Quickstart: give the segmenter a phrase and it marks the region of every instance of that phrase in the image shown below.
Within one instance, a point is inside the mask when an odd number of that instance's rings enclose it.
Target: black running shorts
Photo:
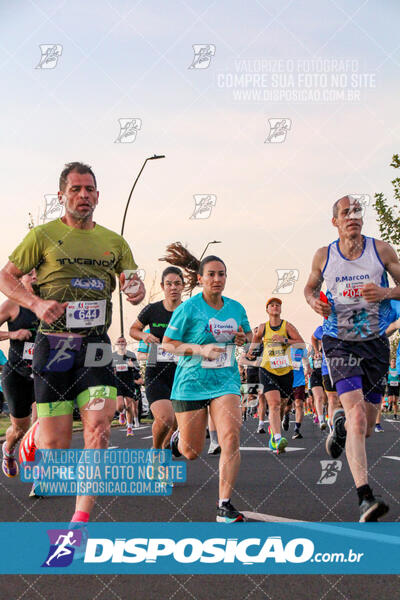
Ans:
[[[110,340],[106,334],[86,337],[68,337],[38,333],[36,337],[33,364],[35,396],[37,402],[38,416],[56,416],[73,413],[75,398],[79,408],[87,405],[88,410],[93,402],[93,410],[98,410],[101,401],[105,398],[116,398],[116,392]],[[106,362],[109,354],[110,360]]]
[[[114,384],[117,390],[117,396],[121,396],[130,398],[134,398],[136,393],[132,370],[128,368],[128,371],[124,371],[115,373],[115,382]]]
[[[323,385],[325,392],[336,392],[336,386],[332,384],[331,380],[328,374],[322,375]]]
[[[146,367],[145,376],[145,385],[146,395],[149,405],[161,399],[170,399],[176,368],[176,363],[161,363],[155,367],[149,366]]]
[[[383,394],[385,386],[390,354],[389,341],[386,335],[366,341],[352,341],[342,340],[325,335],[322,338],[322,343],[331,379],[334,384],[343,379],[350,378],[354,376],[361,376],[363,389],[364,394],[373,393],[378,393]]]
[[[387,395],[390,396],[400,397],[399,396],[399,386],[388,385],[388,391]]]
[[[284,375],[278,375],[271,373],[265,369],[261,367],[259,370],[260,382],[264,387],[264,393],[276,390],[280,392],[281,398],[285,398],[289,399],[291,395],[293,387],[293,372],[292,370],[288,373]]]
[[[259,383],[259,368],[257,367],[248,367],[246,371],[246,383],[257,384]]]
[[[310,387],[311,389],[315,387],[321,387],[323,386],[322,377],[322,372],[321,368],[317,368],[319,369],[313,369],[311,374],[310,381]]]

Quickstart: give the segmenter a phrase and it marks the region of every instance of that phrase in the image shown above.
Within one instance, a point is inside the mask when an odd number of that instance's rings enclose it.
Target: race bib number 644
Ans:
[[[66,322],[67,328],[86,328],[99,326],[105,324],[106,306],[106,299],[93,301],[78,301],[69,303],[66,310]]]

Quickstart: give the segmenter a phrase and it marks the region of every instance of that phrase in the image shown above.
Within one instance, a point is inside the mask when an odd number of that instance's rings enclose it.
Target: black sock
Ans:
[[[295,430],[299,431],[301,426],[301,423],[296,422],[295,425]]]
[[[369,500],[373,499],[373,494],[371,489],[369,485],[365,484],[357,488],[357,492],[359,500],[359,504],[361,504],[364,499],[368,499]]]

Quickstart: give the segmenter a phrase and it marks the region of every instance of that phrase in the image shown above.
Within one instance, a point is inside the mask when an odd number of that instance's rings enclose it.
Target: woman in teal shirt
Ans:
[[[171,449],[175,456],[183,455],[190,460],[196,459],[203,449],[207,422],[207,406],[215,424],[221,449],[219,469],[219,501],[217,511],[217,521],[227,523],[244,520],[244,516],[234,508],[230,501],[232,490],[239,470],[240,460],[239,452],[241,419],[240,396],[240,377],[235,355],[235,346],[241,346],[252,338],[252,332],[244,307],[236,301],[222,295],[226,281],[226,267],[223,261],[215,256],[207,256],[200,262],[179,243],[168,246],[167,262],[183,268],[188,276],[188,289],[192,290],[199,283],[203,288],[202,292],[182,303],[174,312],[165,333],[162,344],[164,349],[180,356],[175,375],[171,396],[179,428],[171,437]]]
[[[389,407],[392,406],[393,413],[394,419],[398,420],[397,419],[398,406],[399,390],[400,376],[397,370],[396,365],[396,360],[394,357],[391,361],[391,365],[389,369],[388,376],[388,397]]]

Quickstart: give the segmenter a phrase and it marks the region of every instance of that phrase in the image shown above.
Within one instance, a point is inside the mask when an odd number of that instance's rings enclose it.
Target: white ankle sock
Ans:
[[[219,499],[219,507],[221,507],[223,503],[227,502],[231,499],[227,498],[223,498],[225,499]]]

